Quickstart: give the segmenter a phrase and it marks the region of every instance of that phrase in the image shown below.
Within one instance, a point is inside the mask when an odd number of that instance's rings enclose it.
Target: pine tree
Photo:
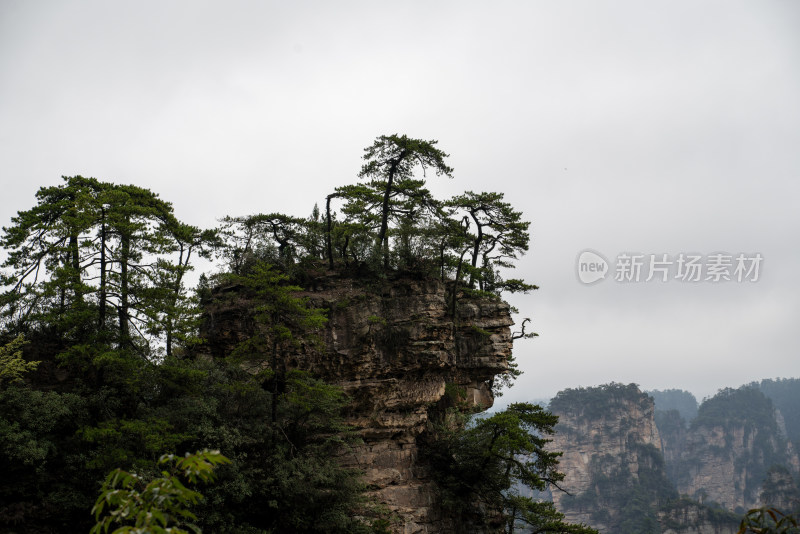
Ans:
[[[304,299],[294,295],[303,289],[290,284],[288,275],[281,272],[271,264],[260,262],[246,275],[232,275],[230,279],[252,293],[258,304],[255,317],[258,328],[257,333],[234,350],[234,357],[252,369],[263,369],[264,360],[269,360],[269,368],[265,375],[265,385],[269,385],[272,393],[272,422],[276,422],[278,399],[285,389],[286,380],[285,351],[304,342],[313,342],[315,333],[322,327],[327,320],[324,310],[310,307]]]
[[[375,215],[379,223],[374,248],[376,253],[382,252],[385,266],[389,264],[389,231],[391,223],[400,224],[402,220],[414,217],[423,211],[436,209],[429,192],[424,188],[425,180],[414,179],[414,171],[419,166],[425,175],[428,168],[433,169],[437,175],[452,177],[453,169],[446,165],[445,160],[448,155],[435,147],[437,140],[425,141],[395,134],[377,137],[372,146],[366,148],[363,158],[367,161],[362,167],[359,177],[369,180],[364,184],[376,197],[380,198],[380,206]]]
[[[469,191],[450,199],[446,204],[453,209],[455,214],[463,213],[470,218],[471,266],[468,286],[473,289],[477,280],[480,290],[492,290],[503,289],[502,283],[497,280],[495,271],[497,267],[513,267],[509,260],[514,260],[527,251],[530,238],[528,231],[530,223],[522,219],[522,213],[513,209],[509,203],[503,202],[503,193],[476,193]],[[531,285],[526,289],[534,289]]]
[[[443,499],[455,518],[493,528],[502,528],[504,532],[513,533],[521,523],[537,532],[579,534],[596,534],[595,530],[585,526],[565,523],[563,514],[558,513],[550,503],[542,503],[521,494],[520,489],[526,487],[541,492],[549,487],[557,491],[564,475],[557,470],[560,453],[546,450],[545,446],[550,440],[545,436],[553,434],[558,417],[538,406],[527,403],[513,403],[505,410],[484,418],[475,418],[471,424],[460,424],[445,420],[433,433],[425,451],[433,470],[433,475],[444,492]]]
[[[64,178],[64,185],[39,189],[36,207],[18,213],[4,233],[0,243],[9,253],[2,267],[7,269],[0,280],[5,289],[0,298],[0,309],[6,330],[15,332],[48,330],[67,345],[99,343],[151,357],[160,342],[165,345],[167,354],[172,354],[175,338],[186,339],[193,326],[190,318],[194,313],[184,282],[184,275],[192,268],[191,261],[195,256],[207,256],[216,241],[215,234],[179,222],[174,216],[172,206],[148,190],[132,185],[117,185],[77,176]]]

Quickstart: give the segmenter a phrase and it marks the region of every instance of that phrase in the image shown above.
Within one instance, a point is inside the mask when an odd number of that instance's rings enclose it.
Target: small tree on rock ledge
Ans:
[[[427,168],[433,169],[437,174],[452,177],[453,169],[446,165],[445,160],[448,155],[435,147],[437,140],[425,141],[395,134],[377,137],[372,146],[366,148],[363,158],[367,161],[362,167],[359,177],[368,179],[367,185],[382,196],[380,212],[380,226],[375,242],[375,252],[383,252],[384,263],[388,265],[389,247],[388,239],[390,218],[408,212],[414,204],[422,207],[430,200],[430,195],[424,187],[424,180],[414,180],[414,171],[417,166],[421,167],[424,175]]]

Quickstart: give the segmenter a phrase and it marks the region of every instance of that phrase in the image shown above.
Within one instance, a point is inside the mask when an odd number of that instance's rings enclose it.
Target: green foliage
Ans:
[[[309,256],[320,257],[321,249],[312,235],[320,223],[313,218],[308,220],[277,213],[234,217],[227,216],[222,219],[220,234],[225,246],[220,248],[218,253],[225,261],[230,272],[237,274],[245,274],[252,265],[258,262],[268,262],[280,265],[285,270],[289,270],[296,261]]]
[[[258,323],[266,328],[263,338],[258,338],[259,342],[274,343],[281,345],[297,345],[303,338],[310,339],[311,335],[325,324],[327,320],[324,310],[309,307],[307,299],[295,296],[303,288],[290,284],[289,276],[283,273],[272,264],[257,261],[247,275],[229,275],[229,280],[242,286],[253,294],[258,303],[255,318]]]
[[[14,339],[0,348],[0,387],[8,383],[17,382],[21,381],[24,374],[36,369],[40,362],[36,361],[27,362],[22,356],[22,352],[21,348],[26,342],[23,336],[19,335]]]
[[[365,162],[359,176],[364,182],[340,187],[326,198],[326,245],[330,268],[334,266],[334,252],[347,265],[351,260],[367,264],[373,272],[380,273],[391,268],[430,271],[433,263],[425,260],[435,256],[443,214],[440,203],[434,199],[425,186],[425,180],[415,178],[415,170],[421,170],[424,178],[427,169],[433,169],[437,175],[452,176],[452,169],[445,164],[446,154],[435,147],[437,143],[395,135],[377,137],[373,145],[365,149]],[[332,199],[341,199],[343,203],[341,210],[344,220],[339,220],[331,210]]]
[[[502,292],[515,293],[521,293],[526,294],[531,291],[540,288],[536,285],[527,283],[521,279],[510,279],[502,280],[496,272],[491,286],[498,294]],[[510,264],[504,264],[507,268]]]
[[[385,326],[388,324],[387,323],[386,319],[376,315],[372,315],[367,318],[369,324],[374,325],[378,325]]]
[[[422,278],[436,277],[448,284],[451,314],[456,323],[458,298],[496,298],[505,292],[527,292],[538,288],[520,279],[503,279],[502,272],[513,267],[515,261],[528,250],[530,224],[498,193],[465,193],[447,201],[436,200],[425,186],[426,172],[432,169],[436,174],[451,177],[453,170],[446,163],[447,154],[436,148],[437,143],[395,134],[378,137],[365,151],[360,183],[341,186],[326,196],[324,217],[316,207],[310,218],[303,219],[277,213],[223,218],[220,233],[225,244],[218,252],[235,275],[245,275],[257,263],[273,264],[294,283],[305,278],[302,284],[313,287],[317,281],[309,273],[322,271],[322,260],[327,260],[327,268],[332,271],[338,264],[364,278],[381,279],[398,272]],[[513,337],[519,339],[534,337],[533,333]]]
[[[115,419],[101,422],[98,426],[82,428],[78,434],[85,442],[96,445],[96,452],[87,463],[87,467],[104,470],[111,466],[125,463],[137,468],[143,468],[151,463],[163,450],[172,450],[179,444],[187,440],[189,436],[174,432],[174,426],[167,420],[152,416],[144,419]]]
[[[298,346],[302,343],[315,344],[315,334],[327,321],[325,310],[310,307],[306,299],[294,295],[302,288],[289,284],[289,277],[276,269],[273,265],[257,261],[247,275],[229,275],[229,279],[241,285],[253,294],[258,304],[254,318],[258,327],[255,334],[235,348],[232,357],[254,369],[258,369],[265,382],[269,383],[272,394],[272,422],[276,423],[277,413],[277,397],[284,392],[286,385],[286,365],[284,355],[287,349]],[[269,364],[268,370],[263,367],[267,360]]]
[[[774,508],[757,508],[751,510],[746,514],[741,523],[737,534],[745,534],[749,533],[758,534],[795,534],[800,533],[800,527],[798,527],[798,520],[796,516],[788,514]]]
[[[550,401],[549,409],[554,412],[562,414],[570,413],[577,414],[589,419],[601,418],[612,408],[625,401],[635,403],[645,408],[650,401],[646,395],[640,391],[637,385],[632,383],[627,385],[612,382],[612,383],[590,388],[582,388],[566,389],[558,392],[556,396]]]
[[[448,382],[445,385],[445,389],[443,398],[443,402],[447,403],[447,408],[450,408],[462,405],[467,393],[465,387],[461,387],[454,383]]]
[[[0,531],[85,531],[93,527],[87,514],[101,481],[112,468],[94,526],[96,532],[112,529],[110,510],[126,509],[132,524],[113,523],[117,530],[193,529],[183,519],[211,532],[385,532],[391,514],[368,501],[358,470],[342,468],[340,460],[358,441],[341,419],[348,402],[342,391],[289,368],[289,354],[316,350],[326,314],[298,295],[302,287],[313,290],[328,266],[379,285],[390,275],[437,277],[457,292],[455,280],[474,279],[476,296],[496,298],[503,291],[525,291],[535,288],[520,280],[502,280],[499,271],[527,249],[527,224],[496,196],[516,230],[487,222],[480,242],[481,260],[472,268],[475,239],[446,204],[433,198],[425,186],[425,171],[453,175],[435,141],[381,135],[366,151],[359,184],[341,187],[327,197],[324,215],[317,207],[307,219],[275,213],[224,218],[219,231],[202,230],[178,221],[171,205],[147,189],[76,176],[37,191],[35,205],[14,217],[0,239],[6,255],[0,276],[0,332],[9,343],[0,349],[0,472]],[[200,303],[185,282],[197,257],[209,257],[213,250],[225,261],[229,273],[202,278],[196,294],[209,299],[211,283],[228,285],[260,302],[253,312],[256,334],[224,359],[208,360],[198,355]],[[217,447],[232,461],[218,472],[218,483],[204,490],[205,500],[184,485],[176,471],[167,476],[157,468],[158,455],[167,450],[194,450]],[[371,318],[376,342],[394,346],[408,338],[408,328],[390,328],[381,317]],[[144,512],[157,491],[190,514]],[[475,330],[464,335],[483,338],[487,333]],[[507,378],[519,373],[512,360]],[[338,213],[331,210],[331,200],[342,205]]]
[[[91,504],[90,493],[94,488],[84,486],[85,476],[80,460],[80,442],[74,438],[74,434],[86,417],[87,399],[74,394],[35,390],[18,384],[12,384],[0,390],[0,471],[3,475],[0,479],[0,531],[18,531],[19,525],[26,525],[34,531],[45,531],[36,527],[44,524],[67,532],[71,517],[84,516]]]
[[[759,421],[771,428],[774,424],[774,408],[771,401],[755,387],[749,386],[744,386],[738,389],[726,388],[721,390],[714,396],[703,401],[699,408],[697,417],[692,423],[693,428],[704,426],[708,427],[717,425],[726,426],[733,422],[750,421]]]
[[[661,453],[651,445],[639,445],[635,447],[638,461],[636,478],[632,475],[626,463],[622,459],[609,456],[596,456],[591,459],[590,468],[592,483],[589,489],[580,495],[564,498],[561,502],[564,510],[588,512],[594,521],[612,525],[614,532],[622,534],[656,534],[662,532],[656,514],[659,507],[677,498],[677,492],[664,474]]]
[[[384,519],[363,496],[364,488],[357,471],[340,467],[337,458],[356,440],[342,423],[341,412],[348,401],[341,391],[299,372],[286,372],[282,393],[275,398],[265,386],[263,376],[246,373],[238,362],[167,358],[157,365],[141,365],[113,351],[102,359],[106,385],[98,389],[79,389],[79,394],[36,391],[13,384],[0,391],[0,467],[15,483],[0,484],[0,530],[23,523],[34,531],[54,528],[62,532],[90,526],[83,518],[96,496],[96,481],[115,466],[144,480],[160,476],[152,469],[161,451],[218,447],[233,461],[220,475],[220,483],[204,492],[208,500],[194,507],[197,526],[211,532],[318,532],[317,528],[333,532],[371,532],[370,522]],[[274,404],[276,416],[274,425],[271,415]],[[353,519],[358,515],[374,519]]]
[[[469,191],[448,200],[445,205],[452,209],[451,215],[457,218],[464,217],[468,228],[474,224],[474,233],[469,233],[466,240],[470,257],[470,268],[468,286],[474,289],[476,281],[481,290],[495,291],[504,288],[513,292],[524,292],[537,288],[520,280],[509,280],[504,283],[500,279],[495,266],[512,267],[510,262],[528,250],[530,222],[523,221],[521,212],[515,211],[510,204],[503,202],[503,193],[476,193]]]
[[[504,531],[511,534],[517,530],[524,533],[545,534],[597,534],[597,530],[582,524],[572,524],[564,522],[564,514],[557,511],[553,503],[536,501],[531,498],[513,494],[508,495],[507,512],[508,517]]]
[[[214,467],[231,462],[218,451],[202,450],[178,459],[173,454],[163,455],[159,460],[159,465],[172,464],[172,468],[161,472],[161,476],[145,484],[143,478],[134,473],[129,473],[118,468],[111,472],[104,483],[99,496],[91,512],[97,522],[89,533],[96,534],[106,533],[116,524],[122,524],[113,534],[168,534],[187,534],[186,527],[196,533],[202,532],[193,522],[198,518],[188,509],[202,500],[202,494],[185,486],[178,477],[178,473],[191,484],[199,482],[209,482],[214,480]]]
[[[472,332],[483,338],[488,338],[492,335],[491,332],[473,325],[470,328]]]
[[[470,287],[461,288],[462,299],[475,299],[480,300],[485,299],[494,301],[498,301],[499,299],[498,295],[490,291],[468,288]]]
[[[0,277],[0,283],[5,289],[0,296],[0,315],[7,329],[18,332],[30,330],[53,330],[65,341],[73,343],[112,343],[145,357],[152,357],[158,343],[164,343],[167,355],[171,354],[176,340],[189,339],[196,324],[197,311],[185,291],[184,276],[191,268],[193,255],[209,256],[209,247],[216,244],[215,234],[183,224],[175,218],[170,204],[148,190],[131,185],[117,185],[78,176],[64,178],[65,184],[40,189],[37,193],[38,205],[13,217],[12,226],[5,228],[0,244],[9,253],[2,267],[9,270]]]
[[[504,390],[512,387],[516,379],[523,373],[519,368],[519,365],[514,356],[510,355],[507,359],[507,368],[505,372],[494,377],[491,384],[492,395],[496,398],[501,397]]]
[[[219,482],[206,493],[207,501],[198,509],[199,523],[206,531],[221,532],[372,532],[369,523],[358,516],[382,519],[365,497],[359,471],[340,466],[339,459],[358,440],[343,423],[341,413],[348,401],[341,389],[324,383],[296,370],[287,374],[285,393],[277,398],[276,419],[272,422],[271,411],[272,395],[262,388],[256,377],[243,372],[239,366],[224,366],[216,371],[217,376],[206,392],[214,401],[216,409],[199,420],[197,430],[200,446],[216,441],[233,463],[220,475]]]
[[[52,392],[45,392],[13,387],[0,393],[2,404],[2,418],[0,418],[0,436],[2,436],[2,451],[4,458],[21,466],[31,466],[42,469],[55,448],[54,431],[64,427],[70,428],[68,418],[73,415],[73,411],[81,402],[75,395],[62,395]]]
[[[512,532],[518,522],[533,526],[549,525],[553,532],[596,532],[589,528],[567,525],[552,508],[520,495],[516,489],[520,484],[543,492],[549,486],[557,488],[564,475],[557,471],[559,453],[547,451],[544,446],[550,441],[544,436],[552,433],[558,418],[538,406],[525,403],[513,403],[504,411],[481,418],[477,418],[465,425],[446,419],[437,427],[431,429],[424,452],[434,477],[443,493],[442,498],[454,517],[480,525],[488,526],[498,520],[496,513],[501,512],[500,525]]]
[[[437,175],[452,177],[453,169],[447,166],[444,160],[448,155],[435,147],[437,140],[425,141],[395,134],[377,137],[372,146],[366,148],[363,158],[366,162],[362,167],[359,177],[367,179],[365,192],[380,200],[380,208],[376,218],[380,221],[378,233],[375,240],[375,248],[377,252],[383,250],[384,264],[388,266],[389,256],[389,231],[390,219],[395,220],[401,255],[410,255],[412,248],[410,226],[419,225],[420,219],[436,214],[439,208],[424,185],[424,180],[414,180],[414,170],[418,165],[425,174],[427,168],[433,169]]]

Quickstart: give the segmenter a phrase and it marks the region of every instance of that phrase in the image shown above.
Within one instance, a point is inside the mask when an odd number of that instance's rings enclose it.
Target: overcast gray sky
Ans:
[[[532,316],[539,338],[519,344],[515,353],[525,374],[501,402],[551,397],[560,389],[615,381],[639,383],[644,389],[685,388],[701,398],[719,389],[766,377],[800,377],[800,11],[796,0],[731,1],[365,2],[44,1],[0,0],[0,224],[7,225],[16,211],[32,207],[36,189],[76,174],[147,187],[173,203],[179,219],[208,228],[222,216],[278,211],[304,216],[336,186],[354,182],[363,148],[383,133],[438,140],[455,170],[454,180],[431,179],[430,188],[443,197],[467,190],[499,191],[532,222],[531,252],[519,263],[518,275],[541,286],[540,291],[511,299],[523,316]],[[576,257],[586,248],[602,253],[613,267],[619,253],[666,254],[762,254],[758,282],[616,282],[613,274],[590,286],[576,277]]]

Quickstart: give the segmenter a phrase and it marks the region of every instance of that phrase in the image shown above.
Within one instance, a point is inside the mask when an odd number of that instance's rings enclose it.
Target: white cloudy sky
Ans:
[[[7,225],[15,211],[33,206],[35,190],[75,174],[150,188],[174,204],[179,218],[199,226],[213,226],[221,216],[276,211],[305,215],[336,186],[354,182],[363,149],[378,135],[396,133],[439,141],[455,171],[455,180],[433,180],[430,187],[443,197],[465,190],[499,190],[532,221],[532,251],[519,263],[518,274],[542,286],[537,293],[512,299],[523,315],[533,317],[540,338],[518,345],[516,355],[525,374],[502,402],[553,396],[560,388],[633,381],[648,389],[682,387],[702,396],[763,377],[800,376],[800,149],[800,3],[793,0],[730,1],[306,2],[104,1],[0,1],[0,224]],[[757,283],[617,283],[611,277],[592,286],[581,285],[575,274],[576,256],[588,247],[614,260],[619,253],[761,253],[764,259]]]

